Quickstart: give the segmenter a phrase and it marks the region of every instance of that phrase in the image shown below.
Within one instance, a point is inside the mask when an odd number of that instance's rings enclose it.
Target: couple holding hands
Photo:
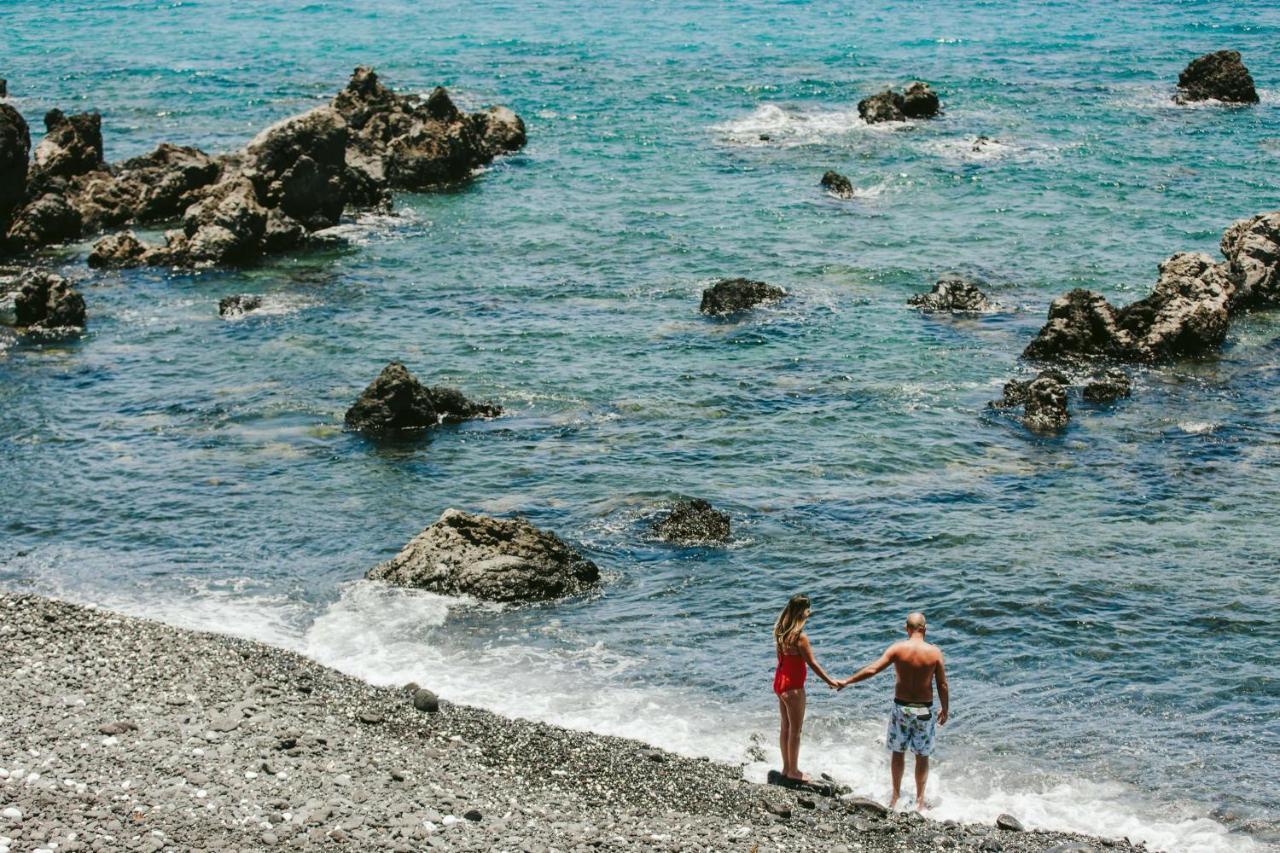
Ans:
[[[925,640],[927,628],[924,613],[909,613],[906,622],[906,639],[892,644],[876,661],[843,680],[832,680],[817,661],[803,628],[811,613],[810,599],[804,595],[794,595],[775,622],[774,635],[778,661],[774,681],[774,691],[778,698],[781,717],[780,738],[784,777],[800,781],[810,781],[798,768],[798,757],[806,703],[804,685],[809,667],[832,689],[838,690],[874,676],[893,664],[896,672],[895,697],[888,724],[887,746],[891,753],[892,796],[888,807],[893,808],[898,800],[907,749],[915,753],[916,808],[925,809],[924,794],[936,725],[946,725],[949,709],[949,696],[942,651]],[[933,686],[936,681],[940,709],[933,714]]]

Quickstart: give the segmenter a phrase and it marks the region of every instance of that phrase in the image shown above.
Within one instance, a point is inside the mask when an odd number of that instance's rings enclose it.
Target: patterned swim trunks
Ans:
[[[935,718],[929,705],[902,705],[894,703],[887,731],[887,748],[892,752],[904,752],[908,750],[922,756],[929,756],[934,749],[935,731]]]

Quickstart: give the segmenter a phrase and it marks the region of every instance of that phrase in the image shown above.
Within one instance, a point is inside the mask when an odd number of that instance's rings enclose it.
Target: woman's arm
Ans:
[[[827,684],[833,688],[837,687],[837,683],[830,677],[816,660],[807,636],[802,634],[798,643],[801,654],[807,665]]]

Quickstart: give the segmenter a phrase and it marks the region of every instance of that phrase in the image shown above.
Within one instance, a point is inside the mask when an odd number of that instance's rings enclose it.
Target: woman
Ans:
[[[774,636],[778,661],[774,681],[774,691],[778,698],[781,717],[780,738],[784,777],[808,782],[812,781],[800,771],[798,765],[799,748],[806,704],[804,686],[809,666],[826,683],[833,688],[837,686],[815,659],[808,638],[803,632],[805,624],[811,613],[810,600],[806,595],[798,594],[791,598],[775,623]]]

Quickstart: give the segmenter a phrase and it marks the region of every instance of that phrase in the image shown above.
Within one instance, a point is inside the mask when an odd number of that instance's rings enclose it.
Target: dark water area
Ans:
[[[770,623],[790,593],[814,596],[810,635],[824,663],[850,673],[896,637],[907,610],[922,608],[948,657],[955,705],[934,772],[935,817],[986,821],[1007,810],[1031,825],[1140,839],[1164,850],[1239,850],[1274,845],[1280,823],[1280,613],[1275,532],[1280,493],[1280,312],[1238,319],[1220,356],[1136,370],[1134,396],[1112,408],[1079,403],[1064,435],[1041,438],[989,408],[1056,294],[1086,286],[1122,303],[1146,294],[1160,261],[1179,250],[1211,253],[1232,220],[1280,207],[1280,12],[1266,3],[949,4],[922,15],[910,4],[761,3],[439,4],[5,2],[0,39],[12,102],[37,129],[47,108],[100,110],[109,160],[145,153],[161,140],[229,151],[271,122],[329,99],[360,62],[404,92],[445,84],[464,107],[505,102],[527,120],[530,145],[447,192],[397,196],[394,214],[344,222],[345,247],[273,260],[244,271],[90,273],[84,243],[49,256],[79,282],[90,312],[87,335],[67,344],[0,341],[0,583],[286,645],[378,682],[418,681],[457,701],[745,763],[755,779],[777,758]],[[550,606],[508,609],[382,588],[359,579],[449,507],[525,517],[581,546],[607,574],[600,593]],[[418,442],[377,445],[342,430],[343,411],[389,359],[507,409],[498,420],[443,428]],[[887,681],[833,694],[813,690],[803,765],[884,796]],[[1171,86],[1190,57],[1226,46],[1241,50],[1263,98],[1257,107],[1173,106]],[[734,516],[730,548],[679,549],[650,540],[647,523],[679,495],[704,497]],[[1007,311],[975,318],[921,317],[904,302],[948,271],[981,278]],[[859,121],[856,100],[919,77],[942,93],[944,117],[885,129]],[[712,279],[743,274],[785,287],[792,296],[734,322],[700,318],[697,299]],[[265,309],[232,322],[218,318],[219,297],[259,292]],[[856,198],[835,200],[816,185],[827,168],[850,176]]]

